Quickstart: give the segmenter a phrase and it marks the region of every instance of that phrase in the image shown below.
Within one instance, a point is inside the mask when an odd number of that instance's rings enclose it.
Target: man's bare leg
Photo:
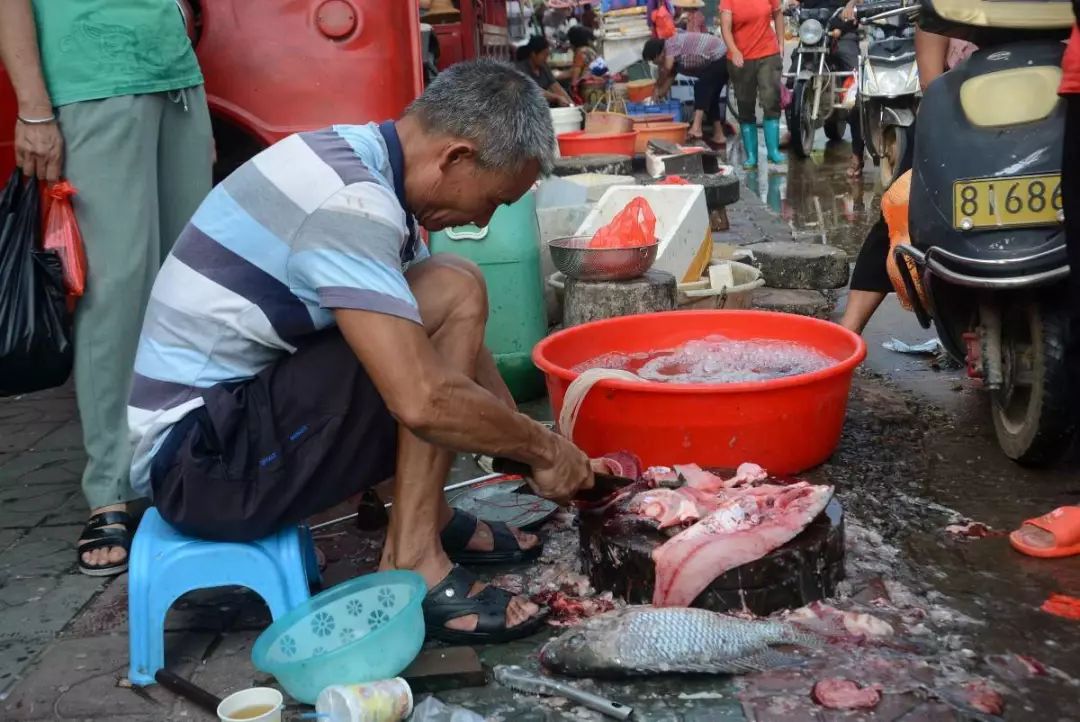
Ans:
[[[439,536],[449,512],[442,489],[453,459],[453,452],[427,443],[401,426],[399,434],[394,492],[394,504],[380,568],[405,568],[421,573],[430,588],[439,583],[452,570],[452,563],[442,547]],[[475,267],[458,259],[436,257],[410,270],[407,276],[428,334],[445,363],[475,379],[487,315],[486,291],[475,275]],[[517,626],[537,613],[539,608],[525,597],[515,597],[507,609],[507,627]],[[474,629],[477,621],[475,614],[448,621],[447,628],[468,631]],[[478,593],[485,585],[477,584],[471,592]]]

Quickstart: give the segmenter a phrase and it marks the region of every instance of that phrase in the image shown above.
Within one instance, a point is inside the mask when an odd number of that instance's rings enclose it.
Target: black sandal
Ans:
[[[542,542],[529,549],[522,549],[509,526],[502,522],[484,522],[491,529],[494,549],[490,551],[475,551],[466,549],[476,530],[480,521],[473,515],[454,508],[452,518],[441,533],[440,537],[443,548],[453,562],[466,565],[513,564],[537,560],[542,552]]]
[[[77,559],[80,572],[86,575],[98,577],[115,575],[125,572],[128,568],[132,536],[137,524],[134,518],[126,511],[109,511],[96,514],[89,519],[80,536],[80,541],[77,546]],[[125,558],[120,562],[99,566],[88,565],[82,560],[83,553],[107,547],[122,547],[126,553]],[[123,525],[119,528],[103,528],[111,525]]]
[[[489,585],[472,597],[468,595],[477,580],[475,576],[462,567],[455,565],[445,579],[429,591],[422,603],[426,629],[428,638],[454,644],[470,645],[508,642],[531,636],[541,629],[547,617],[547,610],[543,609],[535,616],[520,624],[512,627],[506,627],[506,611],[514,595],[502,589]],[[470,615],[477,615],[477,623],[473,632],[450,629],[445,626],[449,621]]]

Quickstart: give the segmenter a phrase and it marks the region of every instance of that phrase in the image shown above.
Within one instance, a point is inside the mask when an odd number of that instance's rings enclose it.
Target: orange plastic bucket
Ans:
[[[637,133],[635,144],[635,153],[644,155],[651,140],[664,140],[679,144],[685,144],[690,123],[680,122],[651,122],[649,123],[634,123],[634,128]]]
[[[721,384],[673,384],[611,380],[600,381],[583,401],[574,432],[574,442],[592,457],[618,450],[632,450],[647,466],[697,463],[706,467],[734,467],[745,461],[759,463],[775,474],[795,474],[820,464],[829,457],[840,439],[852,375],[867,353],[865,343],[858,335],[826,321],[788,314],[757,311],[704,311],[658,313],[607,319],[569,328],[549,336],[534,348],[533,360],[544,374],[556,419],[560,413],[567,388],[577,374],[570,369],[585,361],[610,352],[642,352],[675,347],[687,341],[717,334],[734,339],[786,340],[809,346],[837,360],[835,365],[813,373],[757,382]]]

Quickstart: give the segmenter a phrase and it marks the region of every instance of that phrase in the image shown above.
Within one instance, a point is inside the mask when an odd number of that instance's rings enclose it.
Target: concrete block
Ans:
[[[849,277],[849,262],[847,252],[833,246],[787,241],[775,241],[756,244],[751,247],[753,262],[762,271],[767,287],[781,289],[813,289],[820,290],[846,287]]]
[[[560,295],[546,282],[556,270],[546,245],[552,240],[572,236],[591,211],[594,206],[587,204],[557,208],[537,209],[541,245],[540,252],[541,269],[547,315],[550,323],[558,323],[562,316],[562,304]]]
[[[581,156],[564,157],[556,159],[553,174],[562,177],[586,173],[594,173],[616,175],[632,175],[632,157],[619,155],[585,155]]]
[[[677,284],[674,276],[666,272],[651,270],[642,277],[625,281],[591,282],[567,280],[563,326],[569,327],[596,320],[635,314],[674,310],[676,306]]]
[[[751,307],[755,309],[782,312],[825,319],[829,318],[835,304],[821,291],[813,290],[782,289],[763,287],[754,291],[751,300]]]

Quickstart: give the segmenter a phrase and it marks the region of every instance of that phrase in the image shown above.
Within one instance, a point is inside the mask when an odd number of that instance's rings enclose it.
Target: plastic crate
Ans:
[[[676,100],[670,100],[665,102],[653,103],[640,103],[626,102],[627,114],[632,117],[650,114],[668,114],[672,115],[675,122],[681,122],[683,119],[683,111],[682,104]]]

